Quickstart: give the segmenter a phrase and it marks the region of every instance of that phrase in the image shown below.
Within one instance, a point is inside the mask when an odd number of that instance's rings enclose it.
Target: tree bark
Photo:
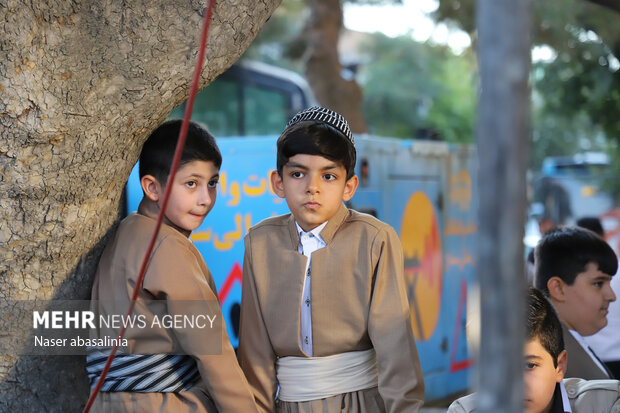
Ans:
[[[353,133],[367,133],[367,126],[362,111],[362,89],[354,79],[347,80],[342,77],[342,68],[338,55],[338,41],[343,19],[343,11],[339,0],[308,0],[307,3],[310,8],[310,14],[305,31],[307,42],[307,47],[304,57],[306,68],[306,77],[318,102],[322,105],[338,112],[346,118]]]
[[[82,1],[76,0],[0,0],[0,202],[0,321],[16,321],[10,306],[17,300],[87,299],[99,256],[118,219],[119,200],[125,183],[146,137],[187,96],[196,58],[205,1],[119,0]],[[3,331],[0,336],[0,411],[79,411],[89,395],[83,357],[20,356]],[[281,0],[219,0],[214,14],[201,82],[203,88],[240,57]],[[23,321],[26,330],[32,327],[32,314]]]

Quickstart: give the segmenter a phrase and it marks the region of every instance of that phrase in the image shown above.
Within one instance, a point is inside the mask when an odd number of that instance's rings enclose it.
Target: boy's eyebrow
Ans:
[[[338,165],[334,163],[334,164],[329,165],[324,167],[325,168],[322,168],[323,171],[328,170],[334,169],[338,169]]]
[[[285,165],[285,166],[290,168],[294,168],[307,170],[310,169],[306,166],[302,164],[294,162],[290,162]]]
[[[284,166],[290,168],[294,168],[306,170],[310,169],[306,166],[302,164],[294,162],[290,162]],[[320,169],[323,171],[327,170],[336,169],[339,167],[336,163],[332,163]]]
[[[523,358],[528,359],[534,359],[541,360],[542,358],[543,357],[533,354],[527,354],[523,356],[525,357]]]
[[[609,275],[601,271],[600,274],[588,274],[587,277],[589,279],[592,281],[602,281],[611,280],[613,276],[614,275]]]
[[[193,173],[185,177],[184,178],[184,179],[193,178],[204,179],[206,178],[202,175],[198,173]],[[216,179],[214,178],[219,178],[219,172],[215,174],[208,180]]]

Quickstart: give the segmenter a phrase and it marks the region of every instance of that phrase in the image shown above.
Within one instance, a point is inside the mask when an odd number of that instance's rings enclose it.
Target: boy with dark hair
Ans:
[[[599,331],[593,335],[586,337],[586,341],[593,349],[603,362],[614,378],[620,379],[620,302],[613,302],[608,306],[607,325]],[[605,239],[605,233],[601,221],[598,217],[582,217],[576,221],[577,226],[588,229]],[[616,294],[620,289],[620,277],[614,276],[610,283],[612,289]],[[617,245],[617,237],[610,240],[605,240],[612,246]]]
[[[609,245],[600,237],[591,231],[575,227],[562,227],[551,231],[544,236],[536,247],[535,287],[542,291],[550,300],[556,309],[563,326],[564,340],[571,359],[566,373],[568,377],[578,377],[586,379],[605,379],[611,377],[605,366],[588,346],[583,337],[593,335],[607,324],[606,316],[610,302],[615,301],[616,297],[610,286],[611,277],[616,273],[618,264],[617,257]]]
[[[261,412],[418,412],[423,402],[423,379],[412,329],[403,273],[403,256],[399,238],[390,226],[372,217],[346,208],[343,203],[354,195],[358,182],[354,169],[356,156],[353,138],[345,118],[329,109],[314,107],[294,115],[277,142],[277,170],[271,174],[272,189],[279,197],[285,198],[292,214],[266,219],[251,229],[245,239],[239,354],[241,364]]]
[[[588,229],[592,231],[601,237],[605,239],[605,235],[601,220],[597,217],[581,217],[576,222],[576,226],[579,227]]]
[[[567,363],[570,364],[571,354],[564,349],[562,326],[552,306],[539,290],[530,287],[528,293],[526,342],[524,348],[524,413],[561,413],[566,412],[581,413],[591,413],[620,412],[620,383],[614,380],[596,380],[588,381],[574,378],[564,379]],[[477,395],[473,394],[456,400],[448,409],[448,413],[462,413],[475,412]]]
[[[143,324],[141,328],[131,328],[126,331],[127,348],[118,352],[93,407],[93,411],[108,412],[253,412],[257,409],[229,341],[223,321],[212,330],[175,324],[166,328],[151,328],[154,324]],[[160,320],[195,310],[195,306],[188,307],[190,302],[219,309],[214,281],[199,252],[188,238],[191,232],[199,227],[214,205],[222,158],[213,136],[197,124],[190,123],[178,170],[173,181],[169,200],[134,312],[138,320]],[[137,280],[140,267],[156,224],[181,125],[181,120],[171,120],[158,127],[147,140],[140,155],[140,180],[144,195],[137,212],[131,214],[122,221],[112,241],[106,248],[99,263],[92,291],[93,310],[100,315],[125,315]],[[110,352],[108,348],[91,348],[87,357],[87,366],[91,387],[95,387]]]

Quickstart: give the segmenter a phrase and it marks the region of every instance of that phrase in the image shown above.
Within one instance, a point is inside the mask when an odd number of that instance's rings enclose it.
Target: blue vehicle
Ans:
[[[533,182],[534,201],[530,209],[524,242],[527,250],[534,248],[541,236],[537,223],[541,220],[548,220],[554,225],[574,225],[579,218],[587,216],[600,218],[606,231],[610,234],[617,235],[619,231],[620,220],[612,194],[606,186],[609,181],[616,178],[612,173],[609,157],[603,153],[580,153],[570,156],[555,156],[545,158],[540,172]]]
[[[604,188],[605,181],[614,178],[611,173],[610,161],[607,155],[602,153],[582,153],[571,156],[559,157],[549,157],[544,159],[541,173],[535,184],[535,198],[542,203],[546,212],[556,224],[573,224],[575,220],[583,216],[599,216],[612,209],[614,204],[612,195]]]
[[[426,384],[426,397],[429,402],[442,400],[468,389],[468,379],[473,363],[466,339],[465,330],[468,288],[475,282],[477,224],[476,219],[476,157],[472,146],[449,145],[441,142],[404,140],[370,136],[355,136],[358,159],[356,172],[360,179],[360,185],[349,207],[375,216],[393,226],[401,237],[405,258],[405,273],[412,319],[412,328],[416,337]],[[234,74],[225,75],[199,94],[193,119],[205,123],[216,136],[223,156],[223,161],[216,205],[201,227],[192,233],[191,238],[203,256],[214,276],[232,345],[238,346],[238,325],[241,296],[242,264],[244,251],[243,238],[250,227],[265,218],[289,212],[285,202],[276,196],[270,186],[270,173],[275,169],[277,136],[292,114],[313,103],[302,78],[288,72],[247,65],[233,67]],[[128,211],[136,210],[142,196],[136,167],[127,184]],[[226,89],[246,89],[245,95],[237,95],[238,102],[228,102],[229,97],[221,93]],[[260,112],[255,102],[248,102],[250,93],[263,98]],[[241,137],[224,137],[228,131],[249,135]],[[217,91],[214,107],[209,106],[213,89]],[[216,113],[200,113],[201,108],[208,107]],[[273,84],[281,85],[275,92],[269,89]],[[272,105],[283,105],[270,114]],[[238,108],[236,113],[231,112],[234,105]],[[267,102],[270,95],[275,101]]]

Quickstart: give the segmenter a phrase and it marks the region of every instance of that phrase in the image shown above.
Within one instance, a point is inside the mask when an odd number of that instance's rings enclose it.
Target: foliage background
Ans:
[[[533,60],[531,76],[532,100],[532,124],[529,166],[534,171],[539,170],[545,156],[569,155],[584,151],[603,151],[609,153],[620,171],[620,117],[616,114],[620,103],[620,13],[585,0],[534,0],[534,19],[531,36],[535,56],[542,54],[545,58]],[[420,44],[408,36],[391,38],[379,33],[368,34],[359,45],[360,61],[354,65],[355,77],[364,90],[363,110],[370,133],[403,138],[440,138],[450,142],[473,142],[475,131],[475,113],[478,91],[477,78],[475,18],[475,0],[440,0],[431,16],[434,21],[464,30],[472,38],[472,47],[457,55],[448,46],[433,44],[431,40]],[[302,71],[304,47],[302,33],[308,13],[304,0],[286,0],[278,9],[244,57]],[[363,3],[385,4],[395,2],[376,0]]]

